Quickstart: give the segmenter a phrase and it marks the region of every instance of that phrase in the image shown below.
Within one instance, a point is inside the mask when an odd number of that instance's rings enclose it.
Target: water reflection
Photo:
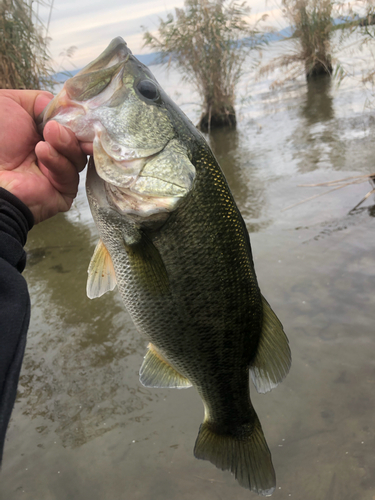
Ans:
[[[313,81],[307,82],[305,99],[300,108],[301,121],[297,129],[293,134],[293,140],[295,147],[298,163],[298,169],[300,173],[304,173],[311,172],[319,168],[333,168],[339,170],[344,166],[345,144],[341,140],[337,120],[335,116],[334,101],[332,93],[332,85],[331,78],[324,76]]]
[[[248,141],[235,129],[224,128],[212,131],[208,138],[211,147],[224,173],[237,204],[246,222],[249,232],[256,232],[266,225],[262,220],[263,212],[265,207],[264,193],[266,188],[265,183],[260,176],[251,151],[248,146]]]
[[[368,212],[371,217],[375,217],[375,205],[371,205],[373,206],[367,208]]]
[[[125,425],[129,418],[147,419],[147,401],[155,401],[159,397],[138,384],[138,371],[145,348],[145,342],[139,337],[116,292],[109,293],[91,302],[86,296],[86,270],[94,248],[92,229],[87,224],[70,222],[65,216],[61,215],[55,219],[35,227],[30,235],[27,248],[29,260],[25,276],[29,284],[32,301],[32,320],[29,332],[28,344],[19,389],[18,402],[24,414],[49,420],[50,424],[36,427],[39,433],[54,432],[59,435],[63,446],[76,447],[117,427]]]
[[[333,98],[331,93],[332,89],[332,84],[331,77],[321,76],[323,77],[307,81],[307,89],[305,102],[301,107],[301,115],[305,118],[308,125],[311,126],[319,122],[325,122],[333,119],[334,117]]]

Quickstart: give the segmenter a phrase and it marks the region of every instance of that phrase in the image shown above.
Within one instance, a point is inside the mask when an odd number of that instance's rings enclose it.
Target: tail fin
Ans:
[[[276,482],[276,478],[269,449],[265,440],[259,419],[254,412],[255,420],[251,425],[241,426],[240,429],[234,429],[233,434],[221,434],[214,430],[212,424],[205,422],[201,425],[194,449],[195,458],[208,460],[221,470],[229,470],[234,474],[240,485],[253,491],[261,495],[270,496],[274,491]]]

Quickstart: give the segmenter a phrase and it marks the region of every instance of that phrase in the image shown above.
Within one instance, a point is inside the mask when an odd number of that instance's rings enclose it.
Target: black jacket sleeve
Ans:
[[[30,303],[27,285],[21,274],[26,264],[26,254],[23,247],[26,242],[27,234],[32,227],[34,222],[32,213],[20,200],[4,189],[0,187],[0,465],[2,457],[6,430],[15,400],[19,376],[26,343],[26,337],[30,316]]]

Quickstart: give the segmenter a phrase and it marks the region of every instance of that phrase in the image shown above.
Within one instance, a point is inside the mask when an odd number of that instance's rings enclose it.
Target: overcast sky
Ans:
[[[50,50],[57,67],[62,64],[66,70],[71,70],[73,67],[70,61],[62,58],[60,54],[71,46],[77,46],[72,61],[77,68],[81,68],[99,55],[115,36],[122,36],[134,54],[144,54],[151,51],[141,47],[143,43],[141,26],[145,26],[148,30],[153,31],[157,29],[159,17],[165,19],[168,12],[174,13],[175,7],[183,7],[184,0],[54,0],[48,34],[51,39]],[[277,5],[273,0],[248,0],[248,4],[251,8],[252,17],[257,17],[265,12],[269,14],[270,24],[282,26]],[[39,16],[45,25],[47,25],[49,16],[49,9],[39,7]]]

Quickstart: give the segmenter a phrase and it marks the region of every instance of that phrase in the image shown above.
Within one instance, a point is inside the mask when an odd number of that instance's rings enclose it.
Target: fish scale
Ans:
[[[202,398],[205,414],[194,448],[195,457],[210,461],[223,470],[228,469],[234,474],[240,485],[263,495],[270,495],[275,487],[275,475],[269,450],[259,421],[250,399],[249,374],[259,392],[266,392],[277,386],[289,371],[291,360],[288,342],[281,324],[260,291],[255,272],[248,232],[219,165],[204,138],[161,88],[150,71],[133,56],[122,39],[117,37],[95,61],[70,81],[46,109],[44,120],[55,119],[70,127],[80,140],[94,140],[94,157],[90,159],[86,185],[91,210],[101,238],[90,263],[87,289],[89,298],[96,298],[117,285],[124,303],[138,330],[150,343],[140,371],[140,382],[149,387],[180,388],[194,386]],[[130,163],[127,155],[138,159]],[[123,161],[120,151],[127,153]],[[84,81],[90,89],[85,92]]]

